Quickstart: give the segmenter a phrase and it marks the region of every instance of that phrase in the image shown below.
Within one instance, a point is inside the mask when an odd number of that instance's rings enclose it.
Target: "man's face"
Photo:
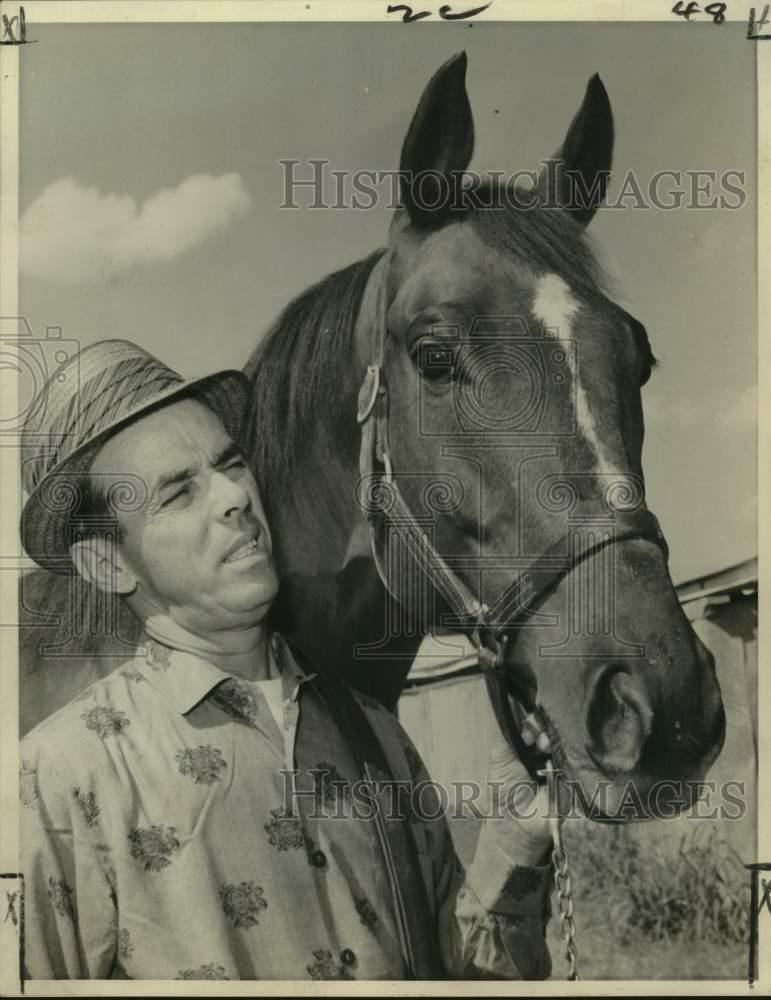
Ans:
[[[137,581],[136,597],[147,612],[167,614],[196,633],[253,627],[265,616],[279,585],[271,559],[271,540],[255,480],[219,419],[205,405],[190,398],[172,403],[141,418],[107,440],[90,469],[102,487],[132,476],[146,485],[146,501],[137,512],[117,512],[122,532],[119,557]]]

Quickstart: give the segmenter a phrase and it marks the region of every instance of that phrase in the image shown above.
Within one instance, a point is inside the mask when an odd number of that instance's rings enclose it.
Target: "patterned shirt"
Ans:
[[[30,978],[241,979],[404,979],[405,970],[391,892],[371,817],[347,813],[358,765],[284,642],[273,636],[273,650],[282,672],[283,726],[279,728],[258,683],[232,677],[199,656],[148,640],[145,658],[131,660],[36,727],[22,742],[21,801],[21,870],[25,873],[26,971]],[[441,961],[449,978],[546,978],[551,968],[543,933],[549,913],[550,867],[519,867],[505,850],[505,822],[484,824],[474,861],[466,874],[454,852],[446,818],[424,807],[416,823],[418,863],[427,890]],[[417,752],[396,719],[372,700],[359,701],[383,748],[394,778],[411,783],[428,779]]]

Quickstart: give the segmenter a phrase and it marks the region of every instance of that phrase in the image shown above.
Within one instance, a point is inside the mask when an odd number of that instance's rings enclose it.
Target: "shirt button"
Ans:
[[[347,966],[351,966],[355,963],[356,959],[355,953],[351,949],[345,948],[347,949],[342,950],[340,957],[342,963]]]
[[[325,866],[327,861],[325,853],[321,850],[316,849],[311,855],[311,863],[316,867],[321,868]]]

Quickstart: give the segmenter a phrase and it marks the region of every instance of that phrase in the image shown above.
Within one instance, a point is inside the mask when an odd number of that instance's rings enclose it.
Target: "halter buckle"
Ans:
[[[370,365],[367,369],[365,376],[359,391],[357,417],[357,422],[360,424],[364,423],[370,416],[377,400],[380,389],[380,375],[381,371],[380,366]]]
[[[489,606],[485,603],[475,600],[470,609],[471,613],[476,616],[476,622],[477,628],[483,628],[486,624],[487,616],[490,610]]]
[[[497,670],[504,667],[506,646],[508,641],[508,635],[501,630],[495,630],[493,634],[494,648],[490,647],[482,638],[483,630],[490,631],[487,620],[490,612],[489,606],[485,603],[476,600],[470,608],[470,614],[476,618],[472,639],[476,647],[479,663],[484,669]]]
[[[388,451],[382,451],[381,460],[384,467],[384,475],[386,482],[391,483],[393,479],[393,468],[389,453]]]

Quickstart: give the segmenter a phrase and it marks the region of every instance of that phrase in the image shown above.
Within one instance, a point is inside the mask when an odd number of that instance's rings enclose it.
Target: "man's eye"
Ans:
[[[161,507],[165,508],[185,498],[189,492],[189,487],[183,487],[164,499],[161,503]]]
[[[244,470],[246,467],[245,460],[241,457],[238,458],[228,463],[226,467],[225,466],[226,471],[237,470],[235,471]]]
[[[452,346],[433,339],[425,338],[418,343],[417,348],[413,353],[413,359],[416,364],[421,375],[426,380],[434,382],[448,381],[453,378],[455,371],[455,352]]]

